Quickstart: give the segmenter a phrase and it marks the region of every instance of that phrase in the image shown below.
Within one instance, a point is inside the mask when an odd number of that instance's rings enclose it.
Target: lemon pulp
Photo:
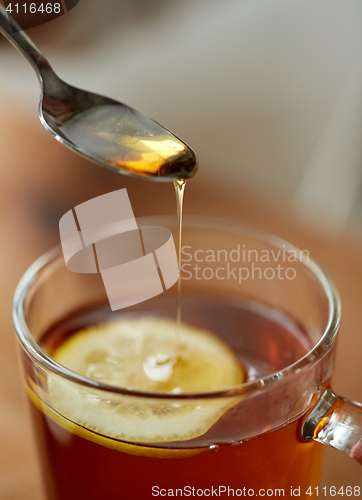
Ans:
[[[118,394],[78,385],[54,375],[48,379],[49,404],[52,409],[69,421],[108,438],[136,443],[160,443],[190,440],[206,433],[226,411],[237,403],[237,398],[218,398],[204,399],[195,397],[186,400],[172,399],[173,394],[196,393],[220,390],[242,383],[245,377],[244,370],[230,348],[210,332],[182,324],[180,330],[180,343],[176,343],[176,321],[148,317],[136,319],[126,319],[81,330],[70,337],[52,354],[57,362],[78,373],[99,382],[127,389],[148,392],[170,394],[169,399]]]

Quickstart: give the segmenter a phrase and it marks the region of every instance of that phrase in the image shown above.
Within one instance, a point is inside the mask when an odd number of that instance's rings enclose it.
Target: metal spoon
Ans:
[[[11,16],[0,3],[0,31],[30,63],[35,71],[40,82],[41,92],[39,107],[39,117],[46,130],[61,143],[88,159],[100,165],[119,172],[132,175],[155,178],[159,180],[172,181],[179,179],[186,179],[194,175],[197,169],[197,159],[192,149],[176,136],[156,122],[128,106],[112,99],[70,86],[57,76],[44,56]]]

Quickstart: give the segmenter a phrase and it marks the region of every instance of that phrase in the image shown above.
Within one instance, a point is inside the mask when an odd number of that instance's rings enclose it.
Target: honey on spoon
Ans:
[[[136,110],[124,104],[103,96],[79,89],[67,84],[57,76],[40,50],[0,4],[0,31],[30,63],[38,76],[41,88],[39,108],[39,117],[45,129],[64,145],[86,158],[102,166],[122,173],[165,181],[185,180],[193,176],[197,169],[196,155],[188,145],[168,130]]]

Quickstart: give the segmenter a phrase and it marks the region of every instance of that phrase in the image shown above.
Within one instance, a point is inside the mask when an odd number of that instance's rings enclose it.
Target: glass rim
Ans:
[[[279,371],[257,379],[216,391],[176,394],[145,391],[122,388],[95,381],[76,373],[60,364],[44,352],[32,336],[27,324],[25,316],[25,302],[30,289],[43,269],[62,254],[60,244],[37,259],[26,271],[19,282],[15,292],[13,306],[13,319],[17,336],[22,346],[32,359],[51,372],[68,380],[86,387],[111,393],[144,398],[177,400],[192,399],[211,399],[237,396],[255,390],[261,390],[286,379],[309,366],[321,357],[333,343],[337,335],[340,323],[341,313],[341,305],[338,293],[332,282],[320,267],[310,258],[306,259],[304,253],[302,259],[297,260],[308,268],[318,280],[323,289],[328,300],[329,309],[327,325],[321,337],[311,350],[298,360]],[[266,231],[240,223],[219,218],[200,216],[184,216],[184,226],[207,228],[243,234],[274,246],[298,252],[298,248],[284,240]],[[137,218],[137,222],[145,224],[150,221],[165,225],[176,225],[175,217],[166,215]]]

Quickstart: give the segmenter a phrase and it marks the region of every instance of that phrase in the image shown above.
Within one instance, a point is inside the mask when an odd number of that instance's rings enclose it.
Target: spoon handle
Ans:
[[[40,82],[42,88],[44,88],[44,82],[48,80],[53,80],[53,83],[59,82],[60,80],[54,72],[46,58],[33,42],[9,13],[5,9],[0,2],[0,31],[11,44],[29,61],[36,73]]]

